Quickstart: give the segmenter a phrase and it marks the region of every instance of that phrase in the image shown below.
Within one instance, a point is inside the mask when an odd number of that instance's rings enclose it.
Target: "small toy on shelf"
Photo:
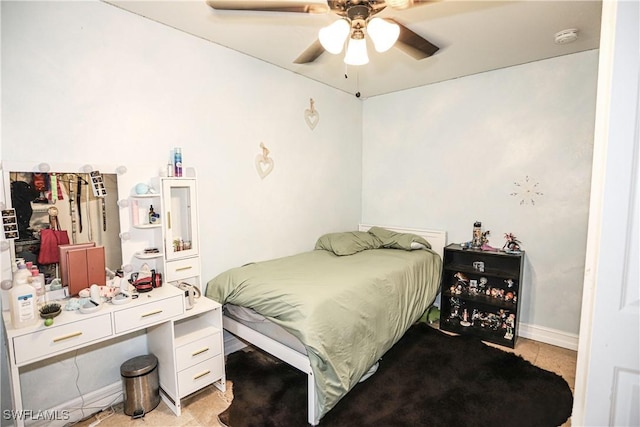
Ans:
[[[480,249],[484,251],[497,251],[499,250],[489,245],[488,242],[489,242],[488,237],[490,235],[490,231],[488,230],[482,233],[482,235],[481,240],[482,238],[482,243]]]
[[[505,244],[503,247],[503,251],[509,253],[520,253],[521,251],[521,242],[511,233],[505,233],[504,236],[506,240]]]

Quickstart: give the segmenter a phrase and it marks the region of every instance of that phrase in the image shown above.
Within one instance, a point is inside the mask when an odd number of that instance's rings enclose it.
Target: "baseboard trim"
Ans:
[[[564,348],[576,351],[578,350],[578,335],[550,328],[542,327],[542,326],[520,323],[519,326],[518,335],[521,337],[537,341]]]
[[[25,425],[32,426],[48,426],[55,427],[69,425],[120,402],[123,401],[123,390],[121,381],[118,381],[97,390],[84,394],[82,398],[78,397],[42,412],[47,418],[47,414],[51,419],[42,419],[29,422],[25,422]]]

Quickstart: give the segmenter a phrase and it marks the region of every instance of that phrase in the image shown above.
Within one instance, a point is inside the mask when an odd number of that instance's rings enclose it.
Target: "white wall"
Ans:
[[[580,53],[471,76],[370,99],[365,102],[363,134],[363,222],[443,229],[448,231],[449,242],[461,243],[471,240],[473,221],[482,221],[484,230],[490,230],[489,245],[501,248],[504,243],[503,233],[512,232],[522,241],[526,256],[526,275],[521,303],[521,322],[568,337],[576,346],[580,315],[592,157],[597,67],[597,50]],[[524,196],[528,177],[530,191],[543,193]]]
[[[127,182],[147,182],[150,175],[165,169],[171,148],[181,145],[185,166],[196,168],[199,179],[199,204],[203,279],[207,280],[227,268],[251,261],[312,249],[316,239],[324,232],[356,228],[361,215],[361,102],[354,97],[289,72],[96,1],[68,2],[2,2],[2,162],[37,164],[43,162],[81,166],[85,164],[127,165]],[[26,409],[44,409],[78,395],[74,387],[65,387],[65,394],[53,393],[43,385],[76,378],[75,364],[64,360],[51,367],[38,367],[23,375],[26,387],[23,391]],[[94,379],[87,369],[81,369],[79,382],[83,391],[119,380],[118,363],[110,363],[114,368]],[[121,359],[132,350],[126,341],[106,350],[77,355],[81,366],[83,360]],[[276,168],[262,181],[253,165],[262,141],[269,149]],[[303,114],[312,97],[321,119],[313,132],[306,125]],[[139,339],[134,340],[135,349],[146,351]],[[8,396],[3,392],[2,408],[8,408]]]

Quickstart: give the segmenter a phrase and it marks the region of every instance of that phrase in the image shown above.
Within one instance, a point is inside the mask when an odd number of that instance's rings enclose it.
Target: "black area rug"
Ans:
[[[487,345],[473,338],[447,335],[420,322],[411,327],[405,335],[381,360],[378,372],[366,381],[357,385],[321,420],[320,426],[421,426],[434,427],[483,426],[555,427],[565,422],[571,415],[573,397],[567,382],[557,374],[538,368],[518,356]],[[220,415],[220,421],[231,427],[266,426],[307,426],[307,377],[299,371],[258,351],[240,352],[229,354],[226,367],[227,380],[232,381],[234,398],[230,407]]]

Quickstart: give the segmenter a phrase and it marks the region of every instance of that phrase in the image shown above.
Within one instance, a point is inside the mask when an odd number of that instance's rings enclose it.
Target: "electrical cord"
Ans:
[[[89,424],[89,427],[94,427],[99,424],[104,420],[114,415],[116,410],[112,407],[110,407],[110,412],[106,413],[106,415],[101,417],[100,418],[100,413],[102,413],[102,412],[95,414],[96,420]]]
[[[100,412],[86,416],[84,416],[80,419],[72,423],[66,425],[65,427],[69,427],[85,421],[89,419],[94,416],[96,417],[95,424],[92,423],[91,425],[96,425],[103,420],[109,417],[115,413],[114,404],[124,393],[120,392],[106,405],[102,406],[89,407],[85,407],[85,409],[100,409]],[[105,409],[110,409],[112,413],[108,415],[101,418],[99,416],[101,412],[107,410]]]
[[[75,350],[74,355],[74,364],[76,368],[76,374],[75,385],[81,399],[82,404],[80,409],[82,414],[82,418],[86,417],[85,416],[84,409],[85,403],[84,398],[80,390],[79,385],[80,370],[78,365],[77,362],[77,358],[78,350]]]

